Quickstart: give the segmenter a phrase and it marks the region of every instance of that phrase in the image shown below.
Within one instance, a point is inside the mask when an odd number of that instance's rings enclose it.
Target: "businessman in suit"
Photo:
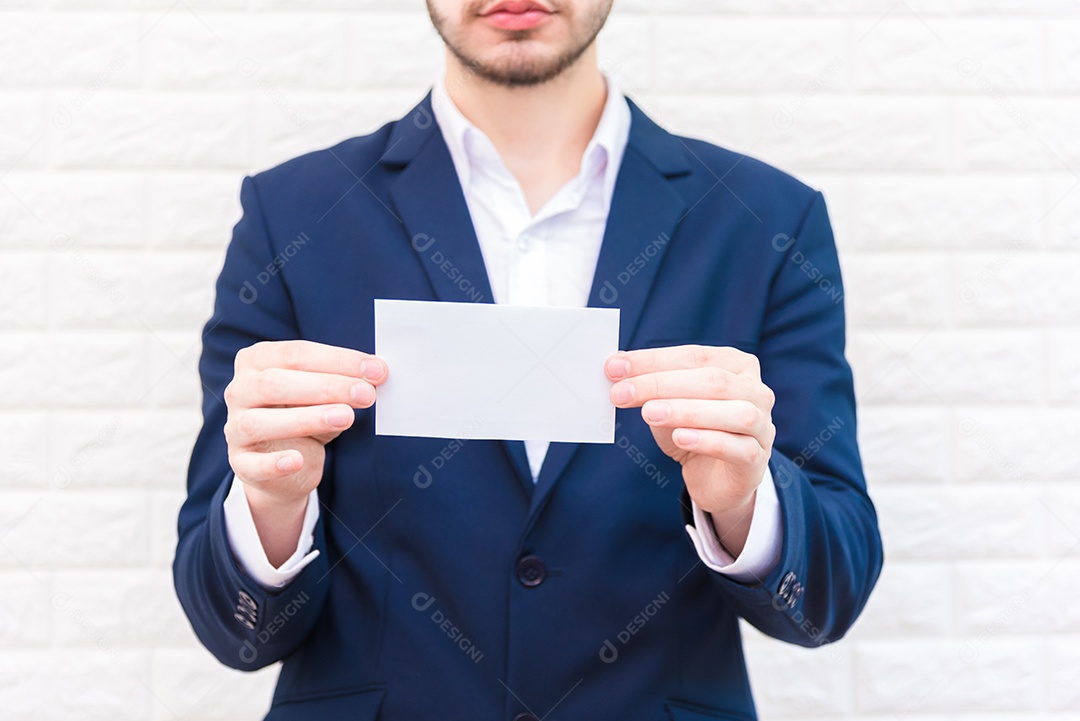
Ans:
[[[174,567],[176,591],[199,638],[222,663],[244,670],[284,661],[268,719],[507,719],[675,719],[755,719],[739,634],[738,617],[779,639],[813,648],[841,637],[859,615],[879,574],[882,556],[874,508],[867,495],[856,440],[852,378],[844,356],[843,292],[832,232],[821,194],[761,162],[664,131],[608,82],[597,66],[595,41],[612,0],[428,0],[430,14],[447,47],[447,74],[409,115],[376,131],[243,179],[242,208],[218,283],[215,312],[203,335],[204,425],[193,451]],[[605,362],[617,421],[614,445],[375,437],[372,406],[394,369],[373,354],[374,298],[620,308],[620,351]]]

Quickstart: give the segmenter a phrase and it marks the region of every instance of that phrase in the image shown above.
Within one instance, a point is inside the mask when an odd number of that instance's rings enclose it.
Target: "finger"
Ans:
[[[384,380],[387,374],[387,365],[381,358],[357,350],[302,340],[266,341],[257,343],[240,351],[236,359],[237,364],[256,370],[280,368],[360,377],[372,382]]]
[[[355,419],[354,412],[350,406],[342,404],[289,408],[252,408],[241,411],[230,418],[225,427],[226,438],[231,446],[246,450],[267,450],[265,445],[275,441],[318,436],[335,435],[352,425]]]
[[[669,428],[689,428],[719,430],[731,433],[752,436],[764,446],[766,441],[771,442],[772,424],[770,416],[759,407],[747,401],[739,400],[717,400],[673,399],[669,400],[649,400],[642,408],[642,417],[650,426]]]
[[[376,396],[375,387],[369,382],[354,376],[293,370],[282,368],[269,368],[244,375],[230,400],[238,407],[245,408],[280,406],[306,406],[344,403],[356,408],[368,408],[374,403]]]
[[[734,348],[725,346],[684,345],[660,348],[625,351],[620,351],[609,358],[605,366],[605,371],[610,379],[615,380],[668,370],[690,369],[708,366],[717,366],[734,373],[760,373],[760,368],[757,357]]]
[[[767,452],[754,437],[717,430],[678,428],[673,431],[672,440],[678,448],[718,459],[736,466],[753,466],[767,461]]]
[[[705,367],[686,370],[660,371],[619,381],[611,386],[610,395],[612,403],[619,407],[637,407],[652,399],[676,399],[747,400],[763,407],[769,407],[769,390],[759,380],[716,367]]]
[[[292,449],[273,452],[245,451],[234,454],[230,459],[230,464],[236,476],[243,482],[255,485],[287,477],[294,474],[302,468],[303,462],[303,456],[299,451]]]

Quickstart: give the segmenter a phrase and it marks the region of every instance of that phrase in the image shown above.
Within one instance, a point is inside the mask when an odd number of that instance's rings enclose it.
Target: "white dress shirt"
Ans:
[[[583,307],[587,304],[617,176],[629,135],[631,114],[623,94],[609,80],[607,98],[598,126],[583,155],[578,174],[564,185],[535,215],[531,213],[519,181],[508,171],[492,141],[459,112],[441,81],[432,90],[432,109],[454,164],[476,232],[495,302],[515,305]],[[700,557],[708,567],[746,584],[762,580],[778,561],[782,538],[780,510],[772,476],[768,470],[757,493],[749,535],[739,558],[733,558],[721,545],[708,514],[692,504],[695,526],[685,527]],[[259,539],[241,482],[235,478],[224,505],[226,530],[235,558],[251,577],[269,589],[283,587],[317,556],[319,550],[311,550],[319,509],[317,490],[311,492],[297,549],[278,569],[270,565]],[[534,484],[538,477],[549,443],[542,441],[524,441]]]

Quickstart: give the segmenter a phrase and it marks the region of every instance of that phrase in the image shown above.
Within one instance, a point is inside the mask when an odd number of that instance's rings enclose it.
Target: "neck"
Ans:
[[[462,114],[491,140],[509,169],[522,183],[534,211],[564,182],[576,173],[584,152],[598,125],[606,100],[606,84],[597,64],[595,42],[574,65],[552,80],[539,85],[526,87],[506,87],[483,79],[473,73],[451,53],[447,52],[446,88],[452,100]]]

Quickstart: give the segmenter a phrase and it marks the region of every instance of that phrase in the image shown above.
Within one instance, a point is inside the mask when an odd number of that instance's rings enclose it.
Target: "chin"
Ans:
[[[510,87],[525,87],[543,84],[560,74],[576,61],[583,50],[576,48],[574,39],[555,25],[515,34],[497,30],[478,24],[461,27],[462,33],[450,35],[456,42],[447,42],[448,46],[462,63],[487,80]]]

